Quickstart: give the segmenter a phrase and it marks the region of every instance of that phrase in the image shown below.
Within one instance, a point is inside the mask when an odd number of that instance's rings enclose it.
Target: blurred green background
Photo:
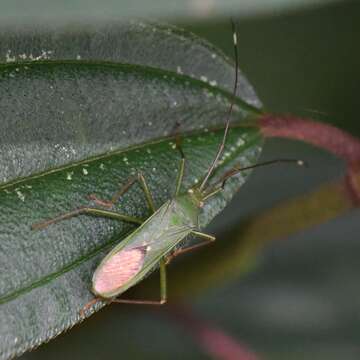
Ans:
[[[189,294],[187,301],[201,317],[210,321],[238,340],[246,343],[266,359],[337,359],[348,360],[360,358],[360,287],[358,279],[360,275],[360,230],[359,211],[355,211],[331,222],[303,232],[288,239],[272,243],[259,255],[252,271],[234,281],[225,282],[196,297]],[[360,3],[343,1],[285,12],[275,11],[237,19],[240,48],[240,65],[265,105],[271,111],[289,112],[330,122],[360,137],[360,122],[358,118],[360,68]],[[23,360],[46,359],[209,359],[184,329],[178,326],[169,316],[165,307],[157,311],[144,307],[112,305],[96,314],[84,323],[31,353],[23,355]],[[327,153],[303,144],[282,140],[271,140],[265,145],[262,160],[280,157],[294,157],[306,159],[311,165],[303,173],[288,167],[265,168],[256,170],[226,211],[213,222],[208,231],[219,235],[224,228],[230,229],[248,215],[270,207],[280,201],[312,189],[324,181],[339,177],[343,171],[343,164]],[[225,17],[221,18],[167,20],[188,29],[205,38],[232,56],[232,40],[229,20]],[[188,256],[201,257],[201,251]],[[182,266],[180,261],[171,266]]]

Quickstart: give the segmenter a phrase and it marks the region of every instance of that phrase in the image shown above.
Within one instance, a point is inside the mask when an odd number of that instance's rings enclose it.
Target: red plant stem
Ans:
[[[169,306],[170,314],[175,318],[176,322],[182,324],[189,333],[193,335],[199,345],[213,358],[221,360],[259,360],[259,357],[249,350],[246,345],[240,343],[228,335],[222,330],[196,316],[191,310],[191,309],[183,305]]]
[[[280,137],[303,141],[324,149],[343,159],[347,165],[347,174],[345,179],[345,183],[350,196],[352,200],[356,205],[360,205],[360,140],[342,130],[330,125],[290,115],[263,114],[259,119],[258,124],[264,137]]]

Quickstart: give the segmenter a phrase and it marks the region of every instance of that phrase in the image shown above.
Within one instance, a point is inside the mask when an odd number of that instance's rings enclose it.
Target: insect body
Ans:
[[[93,196],[92,199],[104,209],[83,207],[49,220],[33,225],[33,229],[41,229],[53,223],[78,215],[85,214],[106,217],[134,223],[141,225],[114,248],[102,261],[93,275],[92,291],[99,298],[113,302],[151,304],[163,304],[166,300],[166,266],[172,258],[180,254],[209,243],[216,238],[198,231],[198,217],[202,208],[208,199],[215,195],[224,188],[226,180],[241,171],[258,166],[263,165],[259,164],[244,168],[236,167],[227,172],[214,184],[209,185],[209,181],[223,152],[228,131],[233,103],[232,101],[229,111],[222,141],[211,165],[201,183],[192,187],[185,192],[181,193],[181,187],[185,165],[185,157],[178,142],[177,147],[181,156],[174,197],[163,204],[159,209],[155,209],[153,200],[145,179],[141,174],[129,180],[125,186],[108,201],[99,199]],[[112,211],[112,207],[135,182],[139,182],[144,192],[147,202],[152,214],[144,223],[139,219]],[[160,301],[118,299],[118,296],[139,282],[151,272],[159,263],[160,270]],[[196,245],[183,248],[177,246],[190,234],[200,237],[204,240]],[[236,93],[238,74],[236,35],[234,30],[235,68],[235,80],[233,96],[235,97]],[[270,164],[277,162],[293,162],[297,160],[284,159],[266,162]],[[85,306],[84,310],[98,300],[94,300]],[[303,165],[298,160],[298,164]]]
[[[94,294],[103,299],[109,299],[114,302],[152,304],[163,304],[166,300],[166,265],[173,257],[205,244],[216,239],[214,237],[198,231],[198,216],[206,200],[220,191],[221,187],[202,190],[197,186],[190,189],[184,194],[180,192],[184,171],[185,159],[181,150],[182,156],[176,186],[176,192],[174,198],[164,203],[159,209],[155,210],[153,200],[145,179],[140,173],[132,179],[109,201],[97,199],[94,195],[92,199],[103,207],[112,208],[113,204],[138,180],[146,196],[147,202],[153,214],[134,231],[111,251],[102,261],[93,275],[92,289]],[[160,267],[160,301],[138,301],[114,298],[143,279],[158,263]],[[77,215],[84,214],[107,217],[140,224],[141,220],[115,212],[96,208],[84,207],[43,222],[32,225],[33,229],[41,229],[49,225]],[[180,243],[190,234],[200,237],[207,241],[186,248],[174,249]]]
[[[161,298],[160,302],[164,302],[166,298],[165,285],[163,284],[165,277],[165,265],[170,259],[172,250],[185,238],[192,233],[199,234],[196,230],[198,226],[197,222],[199,211],[199,201],[187,194],[177,197],[164,203],[156,212],[137,229],[112,250],[103,260],[94,274],[93,279],[93,292],[97,295],[104,298],[111,298],[125,291],[130,287],[143,279],[160,261],[161,281]],[[205,234],[203,236],[212,241],[213,238]],[[184,249],[177,251],[184,251]]]

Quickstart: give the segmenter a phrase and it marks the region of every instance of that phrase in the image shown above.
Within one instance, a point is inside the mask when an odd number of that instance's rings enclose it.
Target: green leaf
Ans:
[[[132,25],[127,28],[112,29],[111,35],[103,29],[98,33],[68,33],[61,31],[43,34],[29,31],[29,38],[8,35],[8,46],[16,61],[0,64],[0,120],[3,131],[0,136],[1,156],[0,174],[3,183],[0,187],[0,338],[1,358],[6,359],[22,353],[52,338],[80,321],[80,310],[93,296],[90,291],[92,273],[104,254],[135,227],[113,220],[81,216],[55,224],[41,231],[31,231],[31,225],[77,207],[90,204],[89,195],[94,193],[107,200],[128,177],[138,171],[144,173],[157,206],[172,196],[180,154],[174,147],[173,135],[177,123],[187,161],[183,191],[201,179],[214,156],[223,134],[222,125],[232,97],[230,92],[232,67],[220,52],[196,38],[176,29],[144,24]],[[233,116],[234,127],[230,132],[223,161],[217,172],[217,177],[236,162],[246,166],[255,162],[261,149],[262,139],[257,129],[245,126],[248,119],[256,116],[259,110],[237,97]],[[246,179],[245,172],[229,182],[224,192],[204,207],[200,225],[204,226],[222,209]],[[141,188],[133,187],[116,207],[119,212],[144,217],[149,215]],[[54,49],[54,58],[29,62],[17,61],[25,48],[34,55],[37,49]],[[247,100],[259,103],[246,81],[242,79],[239,93]],[[214,80],[222,87],[198,80],[199,76]],[[86,49],[79,60],[72,59],[80,49]],[[122,57],[113,49],[120,45]],[[184,75],[175,72],[179,65]],[[126,48],[131,43],[137,50]],[[143,48],[151,45],[152,51]],[[69,50],[61,52],[67,45]],[[129,41],[135,37],[137,42]]]
[[[108,150],[111,146],[115,148],[128,146],[171,133],[179,122],[182,131],[193,130],[222,123],[224,116],[224,103],[219,107],[220,99],[216,100],[217,91],[210,84],[228,91],[233,90],[234,64],[220,51],[196,36],[174,27],[142,22],[133,22],[126,25],[56,27],[42,27],[4,30],[0,32],[0,70],[3,69],[0,90],[0,111],[2,130],[0,134],[0,181],[8,181],[19,176],[24,176],[72,161],[76,161]],[[238,92],[242,99],[252,106],[260,107],[260,103],[248,82],[240,72]],[[120,72],[129,72],[127,76],[112,78],[116,68],[109,66],[116,63],[147,66],[165,71],[160,74],[154,70],[144,68],[139,76],[129,70],[134,67],[122,65]],[[62,66],[36,65],[49,60],[61,60]],[[172,86],[179,73],[192,77]],[[36,58],[30,70],[27,65],[18,67]],[[207,80],[209,86],[196,82],[192,79]],[[74,65],[65,65],[63,60],[76,61]],[[244,109],[256,110],[243,104]]]

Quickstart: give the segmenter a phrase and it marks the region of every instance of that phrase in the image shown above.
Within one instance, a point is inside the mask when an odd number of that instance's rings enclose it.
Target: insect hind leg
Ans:
[[[104,300],[98,297],[96,297],[84,305],[82,309],[80,311],[80,316],[83,317],[86,315],[87,311],[91,309],[94,305],[100,302],[104,301]]]
[[[80,317],[84,317],[87,312],[95,305],[100,302],[105,302],[109,304],[114,303],[132,304],[139,305],[164,305],[167,301],[167,291],[166,268],[166,262],[164,258],[162,258],[159,263],[160,273],[160,300],[147,300],[125,299],[117,298],[108,300],[103,298],[97,297],[93,299],[86,304],[84,306],[80,311]]]
[[[166,269],[166,261],[163,257],[159,262],[160,274],[160,300],[146,300],[126,299],[116,298],[109,301],[111,303],[135,304],[140,305],[162,305],[166,303],[167,301],[167,290]]]
[[[166,264],[168,264],[176,257],[183,254],[190,252],[199,248],[210,244],[216,240],[214,236],[197,231],[194,230],[190,232],[192,233],[192,234],[197,236],[200,237],[205,240],[197,244],[183,248],[176,250],[170,255],[166,258]]]

